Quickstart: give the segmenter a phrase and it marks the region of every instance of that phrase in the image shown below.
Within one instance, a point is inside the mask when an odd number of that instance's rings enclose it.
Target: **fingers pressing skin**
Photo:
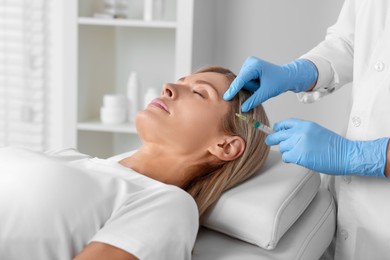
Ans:
[[[254,91],[259,88],[259,83],[256,84],[256,81],[259,82],[260,74],[259,76],[258,70],[257,70],[253,60],[253,57],[248,57],[250,58],[247,58],[242,67],[239,73],[235,79],[234,79],[229,88],[225,93],[223,97],[227,101],[232,99],[241,89],[245,87],[245,89],[252,91]]]

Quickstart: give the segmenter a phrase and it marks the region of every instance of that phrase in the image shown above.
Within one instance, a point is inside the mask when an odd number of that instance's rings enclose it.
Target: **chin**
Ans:
[[[157,136],[159,132],[158,130],[163,123],[162,123],[160,118],[150,111],[146,110],[142,110],[137,113],[135,119],[135,124],[138,136],[139,136],[142,141],[149,140],[153,140],[160,137]]]

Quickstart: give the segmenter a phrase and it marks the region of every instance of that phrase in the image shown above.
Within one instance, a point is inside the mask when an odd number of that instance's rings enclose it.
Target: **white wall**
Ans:
[[[225,66],[231,69],[237,73],[246,57],[252,55],[259,57],[278,64],[286,63],[298,57],[313,47],[323,39],[326,32],[326,28],[334,23],[343,4],[342,0],[216,0],[216,31],[214,64]],[[75,41],[71,36],[75,36],[75,22],[77,11],[76,0],[71,1],[53,0],[51,7],[51,65],[50,77],[52,89],[50,121],[52,128],[50,138],[51,147],[73,146],[75,131],[68,131],[75,128],[75,99],[74,104],[67,104],[63,102],[65,95],[72,95],[75,90],[70,87],[76,84],[77,73],[70,64],[74,64],[74,60],[77,56],[76,51]],[[325,98],[314,104],[306,105],[299,103],[294,93],[288,93],[263,103],[272,123],[290,117],[295,117],[315,121],[339,133],[343,133],[348,116],[350,87],[344,87],[343,89]],[[72,76],[64,77],[65,73]],[[203,39],[207,41],[211,39]]]
[[[327,28],[335,22],[344,1],[338,0],[225,0],[217,0],[217,12],[216,16],[217,26],[217,34],[216,63],[229,68],[238,73],[241,66],[246,57],[252,55],[265,59],[274,63],[281,64],[289,62],[303,54],[324,39]],[[300,118],[315,121],[339,133],[343,133],[348,119],[350,86],[345,86],[344,88],[330,96],[326,97],[315,104],[300,104],[294,93],[287,93],[264,103],[265,108],[272,123],[291,117]]]

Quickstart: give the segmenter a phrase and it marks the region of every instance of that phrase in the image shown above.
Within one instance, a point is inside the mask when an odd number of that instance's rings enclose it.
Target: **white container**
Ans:
[[[115,95],[104,95],[103,100],[103,105],[100,110],[100,118],[102,123],[109,124],[118,124],[126,122],[127,116],[127,98],[123,95],[119,95],[121,94]]]
[[[102,123],[107,124],[118,124],[126,122],[126,118],[127,114],[125,109],[115,108],[111,108],[102,106],[100,112],[100,116]]]
[[[144,103],[144,108],[145,108],[150,104],[152,100],[158,97],[159,97],[159,93],[156,89],[151,87],[152,88],[148,88],[144,96],[144,100],[143,105]]]
[[[127,98],[129,106],[128,111],[128,121],[130,122],[134,122],[135,120],[136,114],[138,111],[139,107],[138,102],[139,98],[138,94],[139,86],[138,73],[134,71],[130,73],[127,84]]]
[[[104,95],[103,100],[103,105],[104,107],[115,108],[126,109],[127,107],[128,102],[126,97],[124,95],[118,94],[107,94],[109,95]]]

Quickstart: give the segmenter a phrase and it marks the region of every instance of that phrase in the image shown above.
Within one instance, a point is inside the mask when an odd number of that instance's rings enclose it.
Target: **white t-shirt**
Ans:
[[[189,194],[177,187],[164,184],[128,169],[113,161],[94,158],[81,154],[74,150],[66,150],[53,154],[43,154],[15,148],[0,148],[0,259],[8,260],[17,259],[37,259],[42,260],[71,259],[76,255],[92,240],[112,245],[131,253],[140,259],[191,259],[191,253],[198,229],[198,212],[195,202]]]

